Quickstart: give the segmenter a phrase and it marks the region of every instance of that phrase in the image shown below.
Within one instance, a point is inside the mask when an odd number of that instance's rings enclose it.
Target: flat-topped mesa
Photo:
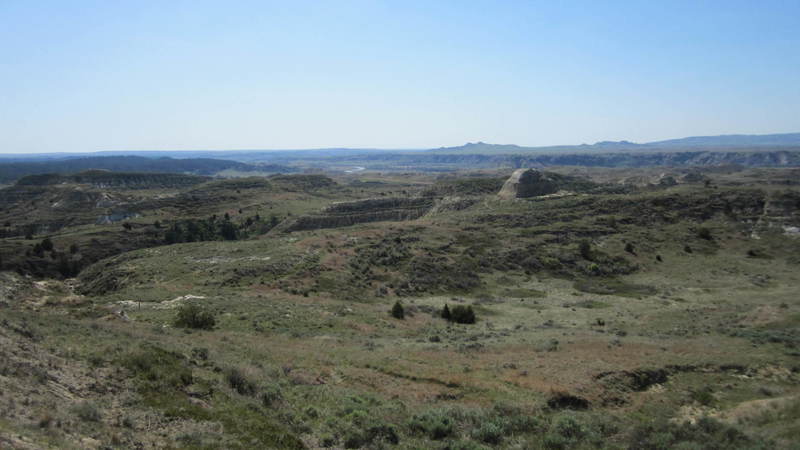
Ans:
[[[506,199],[535,197],[555,193],[559,189],[557,181],[547,174],[534,169],[516,169],[504,184],[498,194],[502,198]]]

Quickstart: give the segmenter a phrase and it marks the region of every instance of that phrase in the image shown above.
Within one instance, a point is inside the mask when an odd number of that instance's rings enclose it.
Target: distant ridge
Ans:
[[[763,149],[778,150],[790,147],[800,147],[800,133],[785,133],[781,134],[749,135],[738,134],[713,136],[697,136],[643,143],[637,143],[625,140],[617,141],[602,141],[592,144],[546,146],[530,147],[508,144],[492,144],[483,142],[469,143],[454,147],[444,147],[430,150],[430,152],[443,153],[501,154],[520,153],[575,152],[593,152],[597,150],[607,151],[650,151],[701,150],[705,151],[716,150],[756,150]]]
[[[667,147],[667,146],[724,147],[763,146],[795,146],[800,145],[800,133],[785,133],[781,134],[751,135],[736,134],[712,136],[698,136],[652,142],[645,144],[649,146],[654,146]]]
[[[52,160],[0,163],[0,182],[10,182],[28,175],[48,173],[69,174],[94,169],[99,169],[118,172],[178,173],[200,175],[213,175],[224,170],[233,170],[245,172],[255,171],[279,173],[297,172],[297,169],[279,165],[257,165],[228,160],[205,158],[195,158],[175,159],[167,157],[153,158],[147,158],[139,156],[96,156],[89,157]]]

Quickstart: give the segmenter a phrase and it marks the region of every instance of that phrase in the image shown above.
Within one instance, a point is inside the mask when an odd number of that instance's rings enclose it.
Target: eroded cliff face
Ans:
[[[139,210],[136,198],[123,191],[115,190],[104,191],[85,185],[68,184],[39,186],[33,185],[17,185],[0,190],[0,221],[10,224],[1,231],[5,237],[24,235],[29,232],[38,234],[55,232],[67,226],[95,223],[105,216],[115,214],[127,214],[131,216]]]
[[[752,235],[753,237],[758,238],[762,234],[769,231],[775,231],[800,238],[800,194],[790,191],[772,193],[766,196],[763,208],[754,225]]]
[[[155,188],[178,188],[191,186],[210,181],[210,177],[192,175],[165,173],[138,173],[112,172],[101,170],[91,170],[71,175],[47,174],[25,176],[17,181],[17,186],[42,186],[66,184],[73,184],[88,185],[95,188],[150,189]]]
[[[302,216],[288,220],[276,227],[275,232],[287,232],[349,226],[361,223],[384,221],[397,221],[414,220],[426,214],[434,205],[434,199],[422,197],[403,198],[399,197],[389,197],[337,203],[329,206],[318,213]]]

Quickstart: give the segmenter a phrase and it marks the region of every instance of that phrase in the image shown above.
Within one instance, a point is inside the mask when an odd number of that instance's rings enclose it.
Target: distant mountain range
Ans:
[[[0,184],[7,184],[27,175],[56,173],[71,174],[92,169],[99,169],[117,172],[175,173],[211,176],[234,176],[243,174],[284,173],[325,170],[342,171],[352,170],[393,171],[442,171],[500,167],[532,167],[562,165],[573,165],[613,167],[672,166],[737,164],[745,166],[800,166],[800,133],[781,134],[700,136],[643,143],[626,141],[602,141],[592,144],[533,147],[476,142],[454,147],[443,147],[435,149],[395,149],[391,150],[338,148],[297,150],[267,150],[111,151],[79,154],[71,153],[16,155],[0,155]]]
[[[796,146],[800,145],[800,133],[785,133],[781,134],[751,135],[732,134],[734,135],[700,136],[652,142],[643,145],[649,146],[666,147],[676,146],[679,147],[730,147],[765,146],[769,147],[774,146]]]
[[[563,152],[581,152],[652,151],[775,150],[785,150],[789,147],[796,147],[800,151],[800,133],[784,133],[780,134],[748,135],[738,134],[711,136],[697,136],[643,143],[637,143],[625,140],[617,141],[602,141],[591,144],[572,144],[548,146],[523,146],[511,144],[492,144],[483,142],[469,143],[460,146],[425,149],[328,148],[286,150],[276,149],[228,150],[120,150],[76,153],[18,154],[0,154],[0,163],[45,161],[50,160],[67,160],[76,158],[136,156],[149,159],[162,158],[166,157],[186,160],[217,159],[231,160],[246,163],[269,161],[279,164],[304,159],[314,159],[336,157],[346,158],[361,155],[410,154],[423,152],[436,153],[509,154]],[[77,169],[96,168],[102,167],[85,167],[79,162]],[[187,169],[180,167],[183,171],[198,172],[194,167]],[[147,165],[142,160],[140,164]]]
[[[566,145],[530,147],[502,144],[491,144],[482,142],[470,143],[455,147],[444,147],[430,150],[430,152],[443,153],[507,154],[520,153],[577,152],[588,152],[601,151],[605,152],[624,151],[672,151],[679,150],[683,151],[700,150],[706,151],[717,150],[775,150],[787,147],[800,147],[800,133],[782,133],[784,134],[742,135],[697,136],[643,143],[635,143],[627,140],[617,141],[601,141],[594,144]]]

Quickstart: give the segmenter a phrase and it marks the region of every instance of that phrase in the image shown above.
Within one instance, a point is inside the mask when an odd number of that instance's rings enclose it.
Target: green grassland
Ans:
[[[797,225],[800,191],[788,184],[775,184],[789,169],[764,169],[704,174],[711,182],[640,186],[618,183],[633,176],[658,177],[658,170],[559,169],[565,189],[557,195],[503,201],[495,195],[508,171],[438,176],[365,173],[334,178],[300,175],[209,181],[182,189],[119,190],[111,195],[130,196],[140,215],[119,223],[94,225],[95,209],[56,231],[2,239],[0,250],[6,264],[24,270],[25,249],[49,236],[56,249],[104,247],[74,276],[27,277],[2,271],[0,343],[0,446],[27,448],[512,448],[792,448],[800,431],[800,240],[789,228]],[[227,213],[238,228],[247,217],[287,219],[318,212],[336,201],[427,195],[439,203],[420,219],[291,232],[242,226],[237,239],[164,244],[164,234],[171,224]],[[25,214],[5,205],[3,219],[27,224],[58,215],[27,200]],[[461,325],[440,317],[443,306],[472,306],[477,323]],[[174,319],[192,305],[214,323],[197,320],[197,328],[178,326]],[[398,300],[405,311],[403,320],[389,314]]]

